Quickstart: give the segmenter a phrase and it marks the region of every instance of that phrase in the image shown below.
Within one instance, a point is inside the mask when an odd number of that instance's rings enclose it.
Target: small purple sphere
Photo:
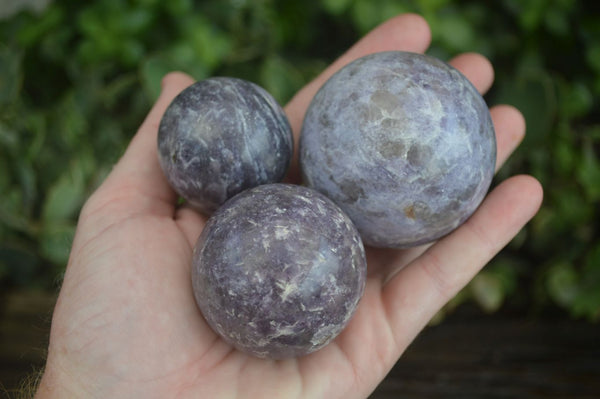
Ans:
[[[174,99],[165,112],[160,123],[158,137],[158,148],[160,164],[171,186],[197,210],[209,214],[229,198],[246,189],[262,184],[278,182],[283,178],[289,166],[293,150],[293,138],[291,128],[283,110],[272,96],[258,85],[241,79],[226,77],[216,77],[197,82],[184,90]]]
[[[474,86],[456,69],[441,61],[426,55],[397,51],[376,53],[361,58],[344,67],[329,79],[313,98],[304,119],[300,140],[300,163],[305,183],[328,196],[348,214],[360,232],[364,243],[372,246],[402,248],[430,242],[450,232],[466,220],[481,203],[492,181],[496,159],[495,133],[487,105]]]
[[[364,249],[358,232],[348,217],[330,200],[315,190],[296,185],[280,184],[266,184],[240,193],[221,206],[208,221],[194,249],[192,272],[192,282],[196,301],[207,322],[224,340],[241,350],[257,356],[277,359],[301,356],[322,348],[340,333],[352,316],[364,291],[366,276],[366,263]]]

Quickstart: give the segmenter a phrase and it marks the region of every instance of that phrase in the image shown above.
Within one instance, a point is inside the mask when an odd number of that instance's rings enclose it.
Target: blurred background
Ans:
[[[598,110],[600,89],[600,2],[567,0],[321,0],[309,2],[302,0],[93,0],[0,0],[0,324],[0,362],[7,350],[24,363],[42,359],[51,310],[67,260],[80,207],[117,160],[158,95],[162,76],[172,70],[184,71],[198,79],[216,75],[238,76],[261,84],[283,104],[298,90],[365,33],[390,17],[405,12],[416,12],[428,19],[434,37],[428,53],[445,60],[461,52],[479,52],[490,58],[496,69],[496,82],[485,98],[489,104],[509,103],[519,108],[527,118],[527,138],[498,175],[497,182],[510,175],[528,172],[540,180],[545,188],[545,201],[538,215],[432,322],[444,324],[447,317],[465,307],[493,315],[513,312],[532,320],[548,317],[576,321],[597,329],[600,318],[600,236],[599,232],[600,170],[600,117]],[[15,344],[6,338],[26,334],[43,341]],[[27,332],[19,331],[25,322]]]

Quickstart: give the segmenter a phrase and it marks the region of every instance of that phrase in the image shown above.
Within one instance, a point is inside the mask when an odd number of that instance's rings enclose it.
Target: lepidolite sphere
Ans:
[[[488,107],[473,85],[458,71],[449,65],[430,56],[405,52],[383,52],[366,56],[351,63],[332,76],[317,93],[309,106],[301,131],[300,162],[306,184],[327,195],[347,213],[360,231],[364,243],[380,247],[408,247],[432,241],[450,232],[466,220],[480,204],[490,186],[495,167],[496,149],[495,135]]]
[[[239,349],[259,357],[280,358],[301,356],[321,348],[338,335],[351,318],[363,293],[366,279],[366,264],[363,246],[358,232],[348,217],[331,201],[316,191],[305,187],[280,183],[264,185],[242,192],[227,202],[212,215],[198,241],[193,256],[192,279],[195,298],[207,322],[225,340]]]
[[[197,82],[184,90],[172,101],[161,120],[158,136],[158,147],[160,163],[171,186],[195,208],[209,214],[230,197],[248,188],[263,184],[277,182],[283,178],[288,168],[293,150],[293,139],[291,129],[283,110],[269,93],[254,83],[240,79],[227,77],[216,77]]]

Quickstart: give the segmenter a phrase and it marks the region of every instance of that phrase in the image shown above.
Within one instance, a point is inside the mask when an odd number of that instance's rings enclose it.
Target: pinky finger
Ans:
[[[400,346],[405,348],[438,310],[472,279],[520,230],[535,214],[540,207],[543,195],[541,186],[538,181],[529,176],[516,176],[505,181],[493,190],[472,217],[454,232],[437,242],[405,268],[398,272],[383,288],[382,297],[384,305],[388,311],[390,326]]]

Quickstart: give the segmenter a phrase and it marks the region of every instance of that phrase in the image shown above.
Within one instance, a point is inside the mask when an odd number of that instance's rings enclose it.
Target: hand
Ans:
[[[160,119],[170,100],[194,81],[181,73],[171,73],[164,78],[162,94],[128,147],[127,151],[103,184],[89,199],[82,210],[62,288],[54,311],[47,365],[36,397],[189,398],[365,398],[374,390],[411,342],[435,313],[465,285],[522,227],[537,211],[543,195],[539,183],[529,176],[513,177],[496,186],[473,216],[461,227],[435,244],[401,251],[368,249],[369,276],[364,296],[350,324],[333,342],[321,350],[301,358],[276,361],[254,358],[234,349],[219,338],[206,324],[194,301],[190,279],[190,266],[193,246],[206,220],[188,207],[177,207],[177,198],[164,177],[157,161],[156,136]],[[355,58],[372,52],[389,50],[426,51],[430,38],[428,26],[419,16],[403,15],[386,22],[370,33],[292,99],[285,109],[297,138],[303,115],[313,95],[332,73]],[[509,105],[491,108],[498,144],[498,167],[523,138],[525,127],[521,114]],[[450,61],[483,93],[492,85],[493,71],[488,61],[479,54],[463,54]]]

